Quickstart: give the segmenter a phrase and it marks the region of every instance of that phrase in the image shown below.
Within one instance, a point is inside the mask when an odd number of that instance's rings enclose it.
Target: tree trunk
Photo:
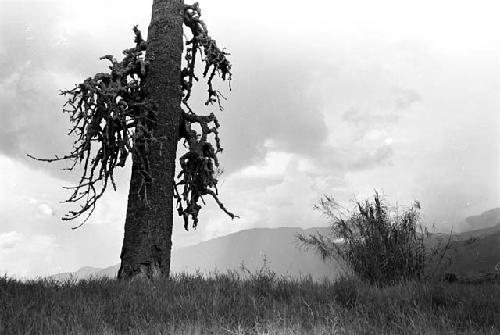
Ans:
[[[152,132],[156,140],[147,142],[147,154],[151,179],[146,182],[146,199],[140,190],[142,184],[141,165],[137,158],[133,158],[133,163],[121,259],[121,266],[117,278],[124,279],[138,276],[155,277],[161,275],[168,276],[170,271],[171,239],[173,224],[173,185],[182,93],[180,85],[180,74],[183,45],[183,0],[153,0],[152,19],[149,27],[146,60],[149,65],[145,87],[149,98],[154,102],[158,115],[157,123]]]

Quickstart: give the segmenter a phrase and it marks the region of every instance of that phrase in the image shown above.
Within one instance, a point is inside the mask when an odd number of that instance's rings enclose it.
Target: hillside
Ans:
[[[450,245],[451,249],[447,254],[447,258],[449,258],[450,264],[448,271],[467,276],[495,271],[495,267],[500,261],[500,225],[488,228],[480,229],[460,234],[453,238]]]
[[[340,271],[338,265],[334,262],[324,263],[314,251],[301,249],[295,237],[298,233],[305,234],[317,233],[327,234],[329,228],[323,227],[306,229],[288,227],[284,228],[258,228],[240,231],[236,233],[206,241],[193,246],[173,250],[171,267],[172,273],[193,273],[197,271],[208,273],[216,270],[223,272],[230,270],[240,270],[242,264],[253,273],[262,267],[266,258],[266,266],[279,275],[287,275],[295,277],[310,275],[315,279],[330,278],[335,278]],[[463,276],[471,276],[482,273],[493,272],[495,267],[500,261],[500,224],[491,225],[500,218],[500,207],[466,219],[472,226],[484,227],[452,235],[449,249],[444,259],[444,271],[456,273]],[[51,276],[52,278],[63,279],[73,276],[77,278],[102,277],[115,277],[120,265],[115,265],[104,269],[89,267],[84,267],[73,273],[64,273]],[[445,245],[449,236],[445,234],[432,234],[426,241],[426,247],[433,248],[440,242]]]
[[[466,222],[472,230],[474,230],[492,227],[498,226],[500,223],[500,208],[495,208],[482,213],[481,215],[475,216],[471,216],[466,218]]]
[[[318,232],[327,233],[327,228],[313,228],[305,230],[298,228],[289,228],[259,228],[240,231],[236,233],[202,242],[196,245],[173,250],[171,269],[172,273],[186,272],[193,273],[199,270],[204,273],[212,272],[216,269],[221,272],[240,269],[242,264],[253,273],[263,266],[265,257],[267,267],[279,275],[288,275],[296,277],[311,275],[314,279],[333,278],[339,273],[335,264],[331,262],[324,263],[313,251],[301,249],[295,237],[297,233],[308,234]],[[85,267],[72,274],[68,273],[56,274],[51,278],[62,279],[68,278],[72,275],[77,278],[87,278],[91,276],[102,277],[115,277],[119,268],[119,264],[104,269]]]

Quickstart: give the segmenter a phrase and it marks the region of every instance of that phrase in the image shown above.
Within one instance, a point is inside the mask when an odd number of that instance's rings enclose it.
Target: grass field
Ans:
[[[0,334],[371,334],[500,334],[500,284],[490,283],[469,284],[432,282],[409,282],[386,288],[372,287],[353,279],[340,279],[335,282],[315,282],[307,278],[302,279],[278,278],[268,270],[244,275],[236,273],[217,274],[207,277],[200,275],[176,275],[169,279],[125,282],[107,279],[100,279],[76,282],[70,281],[59,283],[42,279],[22,282],[6,277],[0,278]]]

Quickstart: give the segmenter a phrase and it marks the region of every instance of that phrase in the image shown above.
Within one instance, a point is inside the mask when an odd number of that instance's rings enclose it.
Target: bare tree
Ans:
[[[50,159],[36,159],[48,162],[67,160],[72,162],[69,170],[82,165],[83,173],[67,202],[81,204],[80,209],[68,213],[63,220],[83,219],[82,225],[90,217],[109,184],[116,189],[114,178],[115,167],[124,167],[128,158],[132,156],[132,169],[120,269],[117,277],[124,279],[138,276],[152,277],[170,274],[171,239],[173,224],[173,199],[176,199],[177,213],[184,218],[184,226],[187,230],[190,216],[194,227],[198,224],[198,215],[204,195],[212,197],[224,212],[232,218],[237,217],[227,210],[219,199],[216,186],[219,169],[217,154],[222,151],[218,134],[219,124],[214,114],[206,115],[195,114],[189,104],[193,83],[198,80],[195,71],[197,55],[201,55],[204,66],[203,77],[207,78],[208,96],[205,105],[216,103],[220,106],[221,93],[213,88],[213,80],[217,74],[224,80],[231,80],[231,65],[224,53],[209,35],[205,23],[200,19],[201,11],[198,4],[184,5],[183,0],[154,0],[147,42],[142,38],[141,30],[134,26],[136,47],[124,51],[125,58],[119,62],[111,55],[102,56],[111,62],[109,73],[99,73],[70,90],[60,92],[69,97],[64,109],[73,124],[70,134],[77,136],[72,151],[67,155]],[[183,140],[188,150],[180,159],[181,172],[175,176],[177,142]],[[181,69],[183,50],[183,24],[188,28],[192,36],[186,43],[185,67]],[[201,133],[192,128],[192,124],[199,124]],[[210,142],[212,137],[216,145]]]

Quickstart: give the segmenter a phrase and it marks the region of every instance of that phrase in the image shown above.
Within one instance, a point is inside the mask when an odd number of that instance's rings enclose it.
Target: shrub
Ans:
[[[387,285],[402,280],[420,279],[423,274],[426,261],[424,242],[424,238],[427,232],[419,223],[420,213],[420,205],[417,201],[413,206],[402,210],[397,207],[388,207],[376,191],[372,201],[356,202],[353,211],[346,211],[331,197],[325,196],[315,208],[321,211],[329,218],[331,226],[331,236],[324,236],[320,234],[304,236],[298,235],[299,240],[307,247],[312,247],[317,250],[324,259],[333,258],[347,265],[359,278],[372,284]]]

